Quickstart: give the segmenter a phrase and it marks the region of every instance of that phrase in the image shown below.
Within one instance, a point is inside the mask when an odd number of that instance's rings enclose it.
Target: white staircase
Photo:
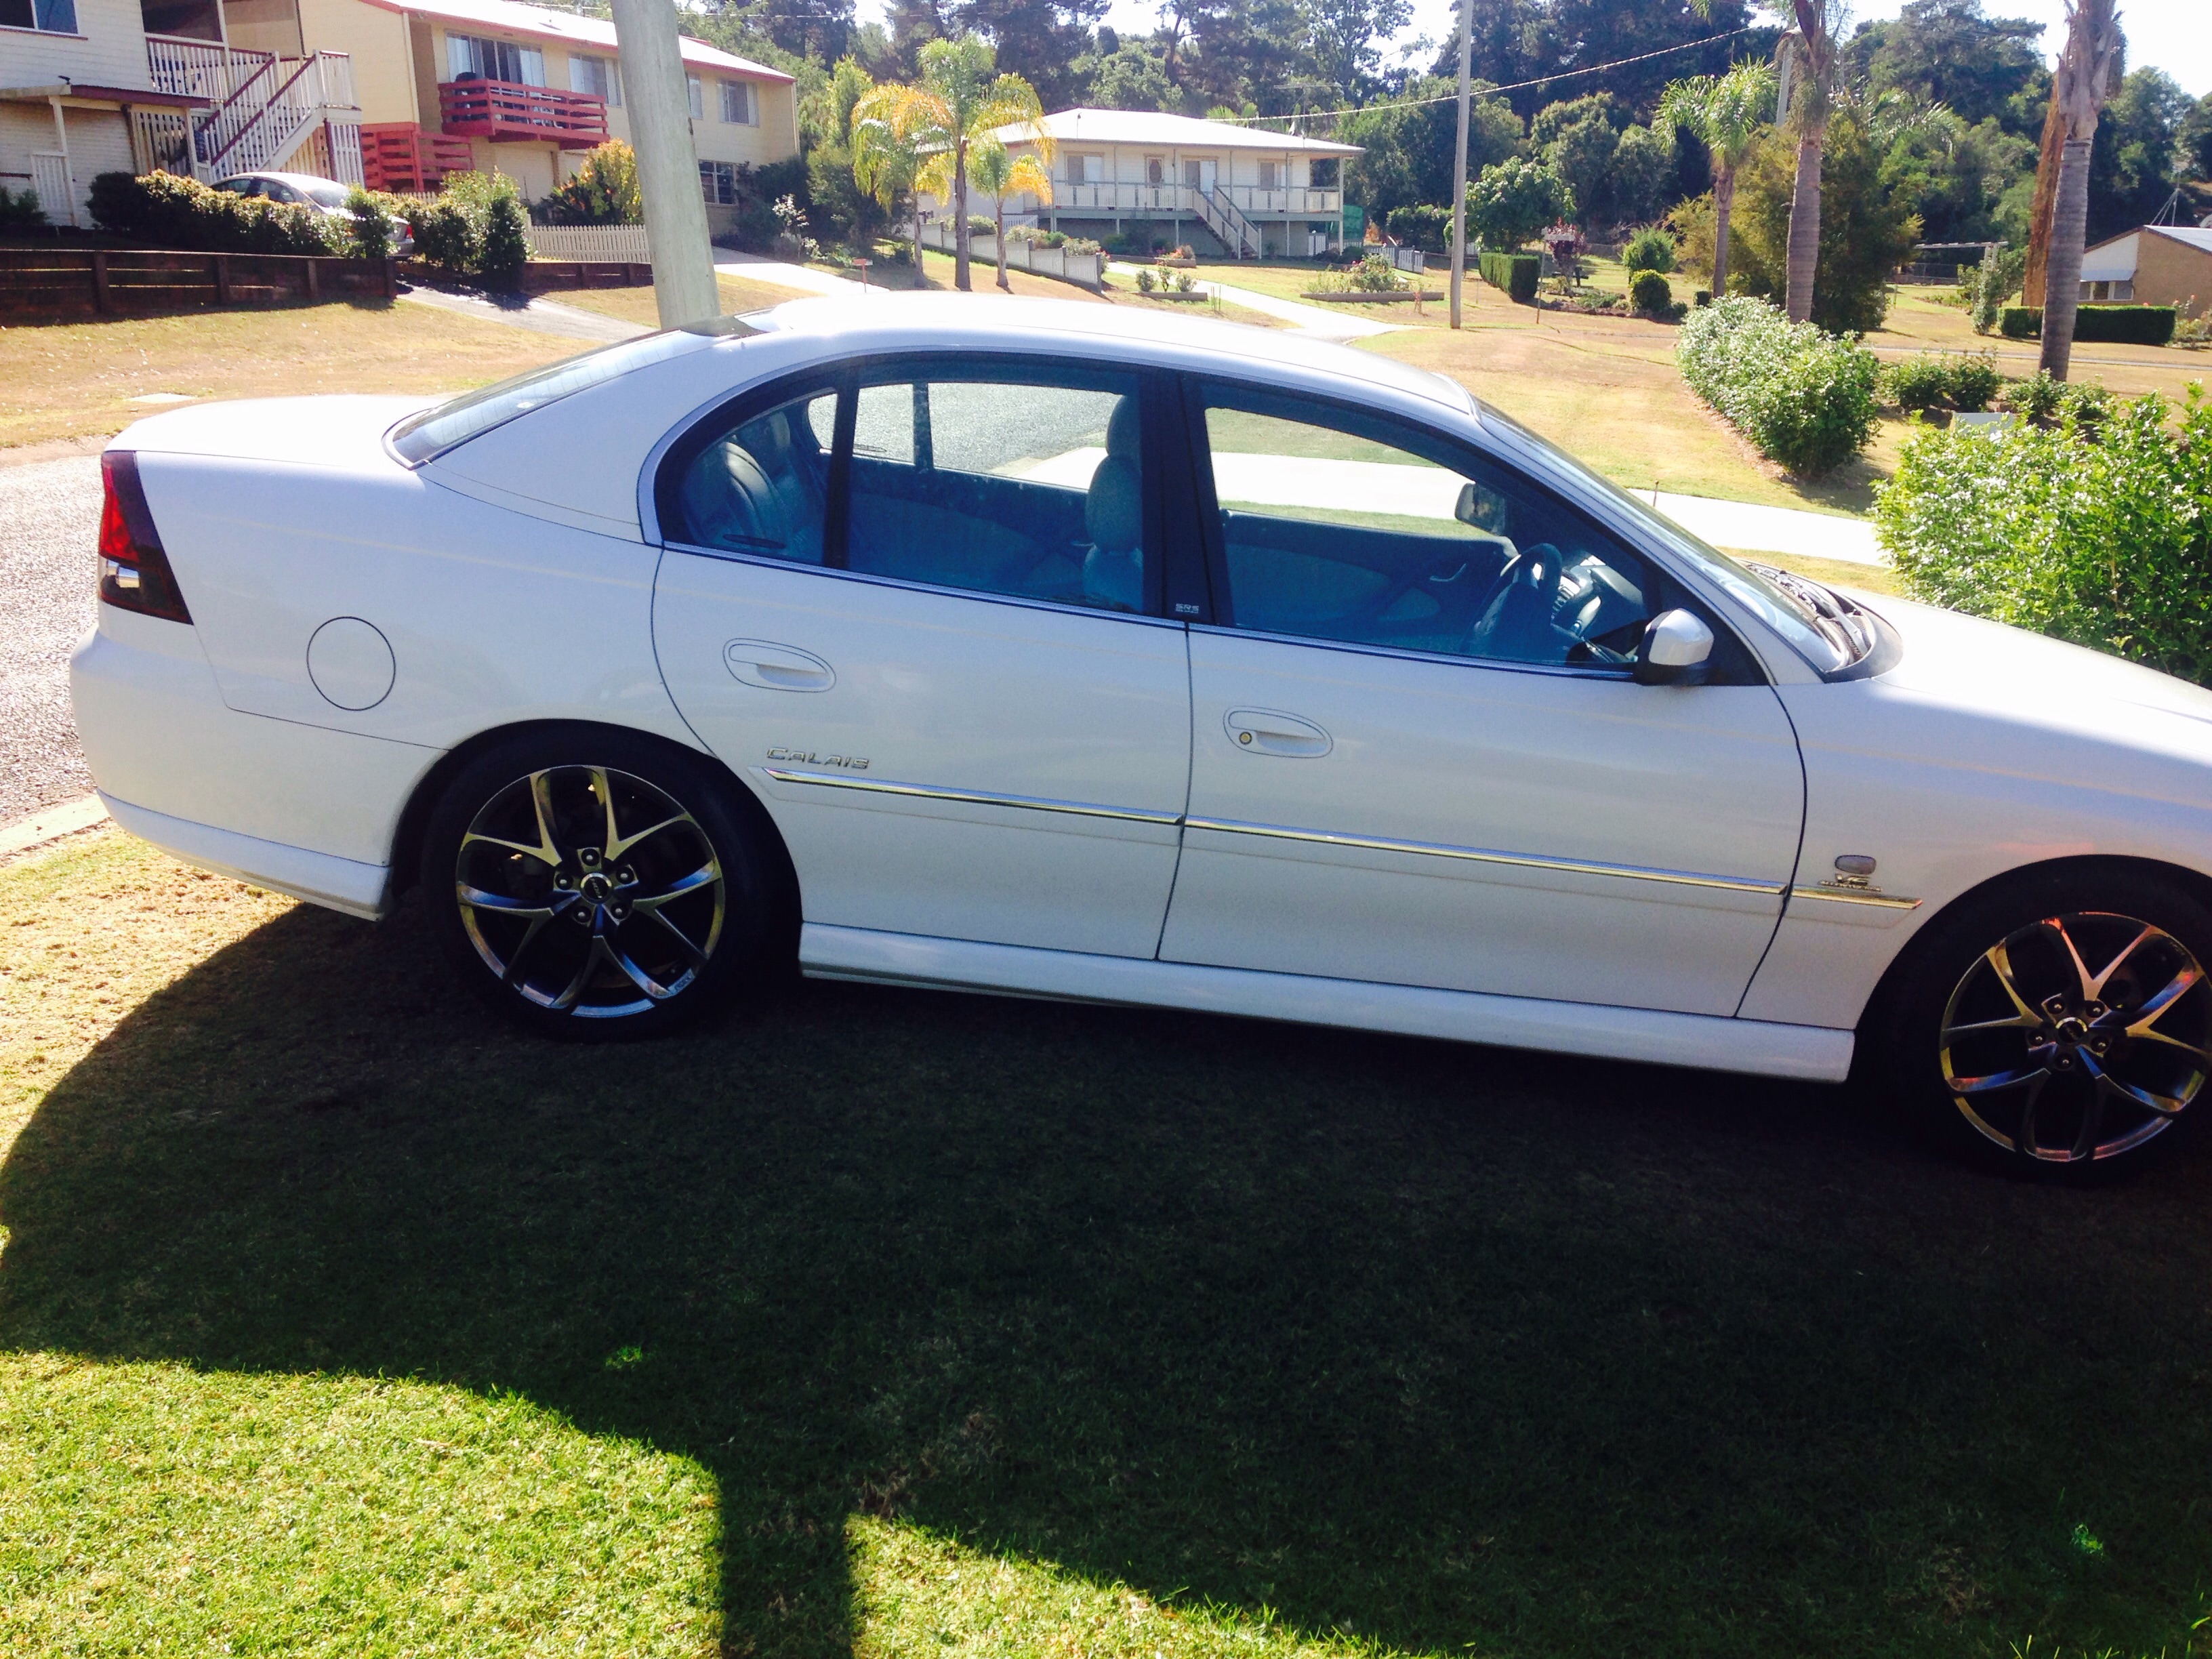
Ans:
[[[1234,204],[1224,190],[1200,188],[1188,191],[1205,224],[1236,258],[1259,258],[1262,251],[1260,229]]]
[[[208,181],[243,173],[282,169],[320,133],[328,155],[315,157],[339,183],[362,183],[359,121],[349,54],[328,51],[292,58],[176,37],[147,36],[150,76],[156,88],[205,100],[212,109],[166,118],[151,115],[141,124],[157,165]]]

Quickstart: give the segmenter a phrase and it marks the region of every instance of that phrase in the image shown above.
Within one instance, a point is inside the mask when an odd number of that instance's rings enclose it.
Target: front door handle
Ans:
[[[804,692],[827,691],[836,683],[834,671],[827,662],[808,652],[781,644],[753,640],[732,640],[723,648],[724,661],[730,673],[742,683],[764,689]]]
[[[1243,752],[1285,757],[1312,758],[1328,755],[1334,743],[1325,729],[1304,718],[1278,711],[1249,708],[1231,709],[1224,717],[1224,727],[1232,743]]]

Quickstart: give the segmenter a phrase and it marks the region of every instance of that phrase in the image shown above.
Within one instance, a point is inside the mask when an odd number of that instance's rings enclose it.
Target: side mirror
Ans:
[[[1662,612],[1647,625],[1632,677],[1637,684],[1655,685],[1694,684],[1700,678],[1715,642],[1715,636],[1706,623],[1687,610],[1675,609]]]
[[[1504,496],[1472,481],[1464,483],[1455,506],[1455,518],[1464,525],[1499,536],[1505,534],[1508,520],[1508,507]]]

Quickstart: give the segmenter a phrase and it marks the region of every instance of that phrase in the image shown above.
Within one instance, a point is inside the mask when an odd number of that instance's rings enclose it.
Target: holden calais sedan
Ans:
[[[370,919],[416,886],[452,970],[490,1004],[549,1036],[641,1036],[750,994],[788,965],[825,977],[1220,1012],[1790,1078],[1841,1081],[1858,1062],[1940,1133],[2022,1169],[2144,1157],[2196,1110],[2212,1044],[2212,695],[2118,660],[1936,610],[1856,598],[1721,556],[1446,380],[1373,355],[1233,326],[1049,302],[918,296],[857,308],[818,300],[634,340],[437,406],[344,397],[202,406],[135,425],[106,452],[98,625],[73,660],[76,718],[103,797],[122,826],[190,862]]]

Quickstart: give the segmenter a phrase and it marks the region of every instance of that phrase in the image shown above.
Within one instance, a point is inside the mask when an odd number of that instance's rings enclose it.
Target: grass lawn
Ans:
[[[1095,292],[1077,284],[1018,270],[1007,272],[1013,295],[1124,306],[1151,312],[1204,316],[1267,328],[1285,326],[1271,315],[1228,302],[1177,302],[1146,296],[1135,289],[1133,278],[1113,277],[1104,292]],[[921,286],[932,290],[953,291],[956,263],[952,255],[924,249]],[[971,295],[998,295],[996,268],[979,260],[971,262]],[[909,273],[906,267],[878,267],[870,276],[884,273],[894,285],[902,285]]]
[[[653,289],[649,286],[634,288],[588,289],[558,292],[544,296],[559,302],[651,327],[658,327],[659,318]],[[793,299],[812,297],[805,291],[748,278],[738,278],[718,272],[717,283],[723,313],[736,314],[767,308]]]
[[[138,404],[130,399],[156,393],[227,398],[337,392],[442,392],[465,389],[574,354],[583,345],[423,306],[378,301],[0,327],[0,447],[78,437],[110,435],[166,404]]]
[[[415,910],[373,927],[192,873],[108,831],[0,870],[0,1651],[877,1656],[1775,1656],[2184,1654],[2208,1605],[2212,1153],[2197,1152],[2117,1191],[2053,1190],[1981,1177],[1923,1158],[1832,1091],[1227,1020],[821,984],[675,1042],[592,1048],[536,1044],[491,1025],[428,967]]]

